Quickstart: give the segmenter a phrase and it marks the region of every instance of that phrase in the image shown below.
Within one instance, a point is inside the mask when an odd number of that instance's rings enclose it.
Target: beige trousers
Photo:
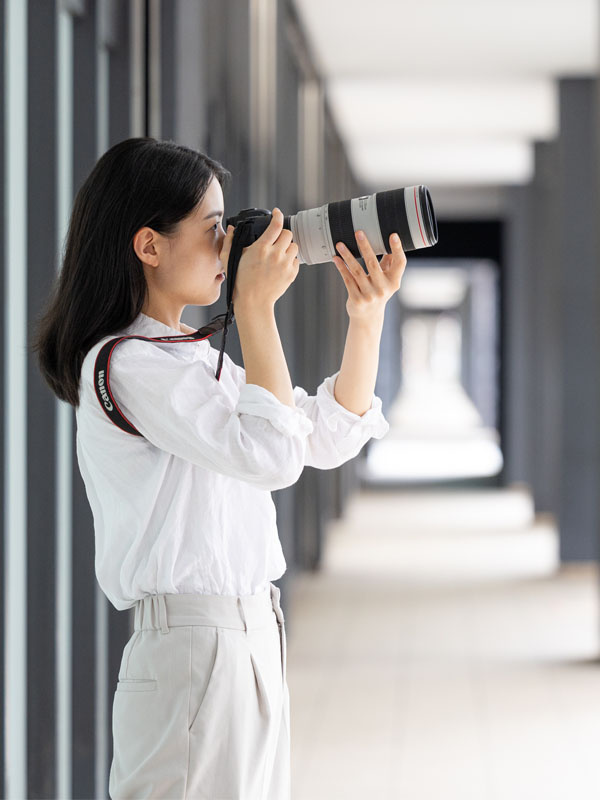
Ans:
[[[112,710],[113,756],[109,779],[110,799],[153,798],[164,800],[290,800],[290,711],[286,672],[286,636],[279,589],[271,582],[265,591],[257,595],[233,596],[190,594],[147,595],[135,605],[135,629],[123,652]]]

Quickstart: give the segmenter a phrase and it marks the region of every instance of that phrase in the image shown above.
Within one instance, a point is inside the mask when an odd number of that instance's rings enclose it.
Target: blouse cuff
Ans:
[[[313,423],[304,410],[297,406],[293,408],[283,403],[271,392],[263,387],[256,384],[249,384],[243,383],[241,387],[238,401],[235,411],[240,414],[245,413],[267,419],[278,431],[291,437],[296,436],[306,436],[313,431]]]
[[[362,432],[366,429],[370,430],[371,437],[380,439],[389,431],[389,425],[382,412],[382,400],[374,393],[369,409],[361,416],[345,408],[334,398],[334,387],[339,371],[324,379],[317,390],[318,406],[328,428],[332,431],[341,430],[345,435]]]

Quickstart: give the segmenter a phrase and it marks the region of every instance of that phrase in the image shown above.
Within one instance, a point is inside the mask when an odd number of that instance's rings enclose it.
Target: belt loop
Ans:
[[[166,604],[165,599],[163,594],[156,595],[158,599],[159,611],[160,629],[162,633],[169,633],[169,628],[167,622],[167,615]]]
[[[244,630],[247,632],[248,629],[246,617],[241,599],[238,595],[237,600],[237,604],[240,610],[240,612],[242,619],[244,623]]]
[[[281,589],[271,582],[270,583],[270,591],[273,609],[275,613],[279,623],[284,624],[284,615],[280,603]]]

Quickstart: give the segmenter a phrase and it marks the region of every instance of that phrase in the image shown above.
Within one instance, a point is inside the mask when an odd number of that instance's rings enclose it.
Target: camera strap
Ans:
[[[94,366],[94,384],[96,395],[102,408],[110,420],[123,431],[132,435],[143,436],[136,427],[130,422],[119,408],[110,388],[110,360],[116,346],[125,339],[136,339],[156,343],[194,343],[210,337],[222,329],[223,335],[220,350],[216,375],[216,380],[220,379],[225,350],[227,330],[230,324],[235,320],[233,306],[233,292],[238,266],[244,247],[251,242],[251,223],[241,222],[235,228],[227,267],[227,311],[213,318],[209,323],[190,334],[156,337],[149,337],[133,334],[115,337],[106,342],[98,352]]]

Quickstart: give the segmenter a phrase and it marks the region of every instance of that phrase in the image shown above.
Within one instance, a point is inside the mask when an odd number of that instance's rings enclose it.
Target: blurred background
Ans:
[[[439,244],[410,253],[400,290],[387,304],[376,389],[391,428],[384,440],[371,440],[356,458],[331,472],[307,467],[297,484],[273,494],[288,569],[279,581],[286,618],[292,723],[293,799],[511,800],[600,798],[600,682],[598,598],[600,451],[599,89],[598,8],[595,0],[247,0],[0,0],[2,102],[0,106],[3,304],[2,547],[2,725],[0,754],[5,798],[106,798],[111,755],[111,706],[122,650],[133,629],[133,613],[114,610],[95,582],[93,520],[76,461],[74,410],[51,395],[25,345],[54,279],[74,195],[100,155],[121,139],[146,134],[206,151],[234,173],[225,201],[226,216],[249,206],[283,209],[287,215],[325,203],[415,184],[428,185],[438,218]],[[321,379],[339,369],[347,326],[345,286],[332,263],[302,267],[294,284],[275,309],[293,383],[314,394]],[[226,308],[223,298],[211,308],[187,307],[182,321],[197,328]],[[243,364],[235,325],[226,348],[235,362]]]

